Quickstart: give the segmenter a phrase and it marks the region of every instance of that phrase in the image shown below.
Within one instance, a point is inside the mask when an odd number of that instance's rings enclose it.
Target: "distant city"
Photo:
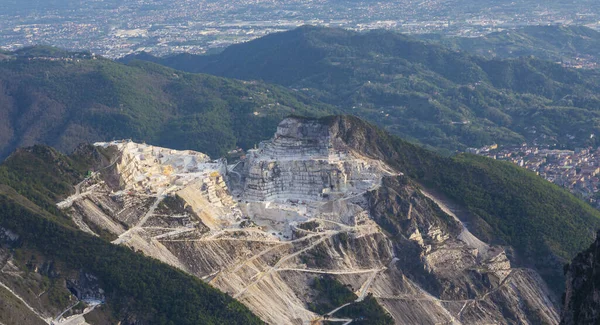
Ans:
[[[512,147],[499,147],[495,144],[479,148],[469,148],[467,152],[480,155],[499,160],[508,161],[533,171],[547,180],[567,189],[577,196],[587,201],[595,207],[600,209],[600,148],[581,148],[574,150],[553,150],[546,147],[524,144]]]
[[[86,50],[111,58],[116,58],[137,52],[144,51],[160,56],[183,52],[198,54],[217,51],[231,44],[247,41],[271,33],[290,29],[307,24],[362,30],[385,28],[407,33],[441,33],[446,35],[474,37],[509,28],[527,25],[551,24],[584,25],[596,29],[600,28],[600,2],[595,0],[579,1],[575,4],[562,1],[533,1],[529,0],[511,1],[491,0],[485,1],[465,0],[451,1],[437,0],[361,1],[289,0],[285,1],[261,0],[206,1],[202,0],[59,0],[47,1],[25,0],[5,0],[0,15],[0,48],[12,50],[26,46],[44,44],[71,50]]]

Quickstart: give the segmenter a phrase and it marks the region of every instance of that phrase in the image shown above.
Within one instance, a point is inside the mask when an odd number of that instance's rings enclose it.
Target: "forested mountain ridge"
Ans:
[[[296,89],[327,103],[337,106],[344,112],[358,115],[397,135],[433,146],[454,150],[471,146],[476,147],[497,142],[501,144],[514,144],[524,142],[554,145],[575,146],[596,145],[594,134],[598,133],[598,113],[595,109],[600,103],[598,92],[600,85],[597,71],[567,69],[555,63],[532,58],[522,58],[506,60],[491,60],[427,43],[405,35],[387,31],[372,31],[361,33],[337,29],[305,26],[291,31],[273,34],[250,42],[234,45],[215,55],[199,56],[184,54],[158,59],[143,53],[136,58],[154,61],[178,69],[248,80],[262,80]]]
[[[251,147],[271,134],[280,119],[289,114],[322,115],[334,109],[305,96],[280,87],[257,82],[242,82],[205,75],[192,75],[150,63],[139,62],[128,66],[84,53],[70,53],[47,47],[35,47],[20,50],[10,54],[7,60],[0,61],[0,159],[4,158],[16,148],[41,143],[53,146],[64,152],[69,152],[82,142],[92,142],[116,138],[127,138],[179,148],[197,149],[218,156],[238,146]],[[263,134],[246,132],[250,129],[263,130]]]
[[[573,26],[551,25],[549,26],[529,26],[495,32],[481,37],[447,37],[437,34],[431,34],[419,35],[418,38],[438,43],[454,49],[461,50],[488,58],[516,58],[526,56],[534,56],[540,59],[562,63],[569,66],[588,68],[597,66],[600,61],[600,32],[584,26]]]

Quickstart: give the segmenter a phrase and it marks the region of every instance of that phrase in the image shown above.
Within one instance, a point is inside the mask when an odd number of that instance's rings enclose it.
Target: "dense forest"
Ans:
[[[416,36],[422,39],[438,43],[453,49],[466,51],[487,58],[514,58],[532,56],[545,60],[556,62],[561,62],[575,66],[579,64],[592,63],[600,63],[600,32],[584,26],[566,25],[550,25],[548,26],[527,26],[495,32],[479,37],[448,37],[437,34],[425,34]]]
[[[468,45],[450,44],[459,40],[436,40],[450,47],[433,44],[394,32],[376,31],[361,33],[336,29],[305,26],[288,32],[272,34],[250,42],[231,46],[219,54],[202,56],[184,54],[163,58],[156,58],[144,53],[123,59],[127,65],[96,57],[88,53],[72,53],[49,47],[32,47],[4,54],[0,59],[0,160],[18,147],[44,143],[67,153],[79,143],[124,138],[177,148],[192,148],[217,157],[236,147],[248,148],[269,137],[280,119],[289,114],[320,116],[338,112],[357,115],[405,139],[448,152],[495,143],[504,144],[536,143],[569,148],[598,145],[596,136],[600,130],[598,71],[592,70],[575,70],[530,56],[498,60],[457,51]],[[563,28],[550,26],[518,31],[528,35],[526,40],[509,33],[524,48],[542,48],[549,53],[564,51],[591,53],[596,47],[596,35],[584,28]],[[177,69],[246,80],[241,81],[171,70],[163,65]],[[502,35],[489,35],[490,46],[504,44]],[[565,47],[559,49],[556,39],[565,39]],[[535,56],[554,60],[553,54]],[[262,133],[249,132],[260,128]]]
[[[231,46],[219,54],[202,56],[183,54],[158,59],[147,54],[124,58],[125,63],[134,59],[149,60],[189,72],[200,72],[247,80],[262,80],[296,89],[312,97],[336,106],[344,112],[360,116],[401,137],[438,148],[445,148],[451,151],[497,143],[502,144],[518,144],[525,142],[573,147],[578,146],[597,145],[595,135],[600,132],[598,110],[600,85],[597,71],[567,69],[556,63],[529,57],[501,60],[489,59],[433,44],[394,32],[377,30],[362,33],[337,29],[305,26],[291,31],[273,34],[250,42]]]
[[[47,47],[34,47],[15,51],[8,60],[0,61],[0,160],[17,148],[40,143],[49,145],[68,153],[80,143],[127,138],[179,149],[195,149],[217,157],[236,147],[251,147],[272,135],[278,122],[288,114],[321,115],[333,112],[333,108],[293,91],[259,82],[243,82],[205,75],[193,75],[150,63],[138,62],[129,66],[85,53],[70,53]]]

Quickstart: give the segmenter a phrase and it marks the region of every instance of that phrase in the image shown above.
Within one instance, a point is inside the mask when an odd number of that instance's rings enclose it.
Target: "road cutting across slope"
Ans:
[[[0,282],[0,286],[9,292],[24,304],[24,306],[36,315],[43,321],[48,324],[51,324],[51,319],[45,317],[31,306],[32,305],[29,305],[25,299],[24,299],[10,288],[6,285],[4,283]]]

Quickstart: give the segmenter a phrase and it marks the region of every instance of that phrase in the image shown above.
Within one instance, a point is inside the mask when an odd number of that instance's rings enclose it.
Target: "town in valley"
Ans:
[[[576,196],[585,200],[595,207],[600,209],[600,148],[577,148],[573,150],[552,149],[548,146],[541,146],[524,144],[517,146],[504,146],[500,147],[496,144],[485,146],[481,148],[468,148],[466,152],[479,155],[498,160],[508,161],[532,171],[549,181],[568,190]]]

